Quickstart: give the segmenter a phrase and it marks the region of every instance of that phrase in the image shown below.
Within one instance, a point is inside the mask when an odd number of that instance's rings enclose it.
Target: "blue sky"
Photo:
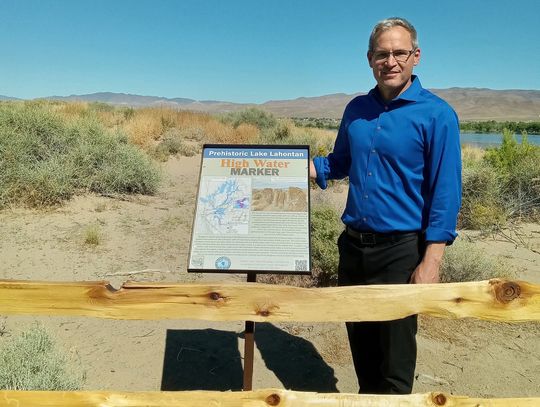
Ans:
[[[538,20],[540,13],[540,2],[536,0],[369,1],[283,0],[176,0],[0,0],[0,95],[24,98],[91,93],[105,91],[172,97],[259,103],[269,100],[321,95],[340,92],[351,93],[369,90],[373,85],[373,78],[365,57],[368,37],[374,24],[385,17],[401,16],[409,19],[418,30],[422,59],[416,70],[424,86],[429,88],[478,87],[497,89],[540,89],[540,54]]]

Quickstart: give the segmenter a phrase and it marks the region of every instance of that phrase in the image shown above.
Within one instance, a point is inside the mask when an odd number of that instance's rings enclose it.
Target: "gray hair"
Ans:
[[[412,42],[413,49],[417,49],[419,45],[416,30],[412,24],[404,18],[396,17],[390,17],[392,18],[385,19],[377,23],[373,29],[369,39],[369,52],[373,52],[375,47],[375,43],[380,34],[385,31],[391,28],[398,26],[402,27],[407,30],[410,34]]]

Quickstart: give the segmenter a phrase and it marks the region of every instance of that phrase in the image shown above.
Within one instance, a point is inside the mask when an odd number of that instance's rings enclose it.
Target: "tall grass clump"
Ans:
[[[136,193],[151,194],[156,192],[160,177],[158,170],[148,157],[119,134],[108,131],[93,117],[82,117],[78,119],[68,119],[55,112],[53,106],[45,103],[11,103],[0,105],[0,208],[15,205],[38,207],[58,204],[80,192],[91,191],[101,193]]]
[[[89,224],[84,230],[84,244],[92,246],[96,246],[100,244],[102,240],[102,235],[101,230],[98,224]]]
[[[0,343],[0,389],[11,390],[35,390],[72,391],[81,389],[84,381],[84,375],[70,368],[68,358],[57,347],[51,338],[41,326],[35,326],[12,339],[3,339]]]
[[[493,278],[513,278],[515,276],[508,264],[499,257],[488,256],[479,248],[472,243],[462,239],[458,239],[450,246],[446,248],[441,269],[441,283],[489,280]]]

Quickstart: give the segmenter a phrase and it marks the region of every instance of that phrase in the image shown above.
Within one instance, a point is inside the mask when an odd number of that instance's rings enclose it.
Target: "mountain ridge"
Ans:
[[[125,93],[105,92],[97,92],[90,94],[59,96],[48,96],[40,99],[68,101],[100,102],[114,105],[138,108],[163,106],[183,110],[189,110],[210,113],[225,113],[252,107],[256,107],[267,111],[279,117],[297,117],[340,118],[347,103],[355,97],[366,93],[362,92],[352,94],[336,93],[321,96],[301,97],[285,100],[271,100],[261,103],[238,103],[215,100],[198,100],[178,97],[172,98]],[[519,120],[523,121],[540,120],[540,90],[512,89],[497,90],[486,88],[470,88],[453,87],[444,89],[430,89],[433,93],[447,101],[456,111],[461,121],[502,120]],[[21,100],[21,99],[0,95],[0,100]]]

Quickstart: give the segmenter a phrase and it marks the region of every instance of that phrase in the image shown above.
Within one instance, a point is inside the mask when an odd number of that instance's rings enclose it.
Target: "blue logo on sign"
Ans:
[[[215,261],[215,265],[217,269],[225,270],[230,268],[231,264],[231,260],[227,257],[224,256],[220,257]]]

